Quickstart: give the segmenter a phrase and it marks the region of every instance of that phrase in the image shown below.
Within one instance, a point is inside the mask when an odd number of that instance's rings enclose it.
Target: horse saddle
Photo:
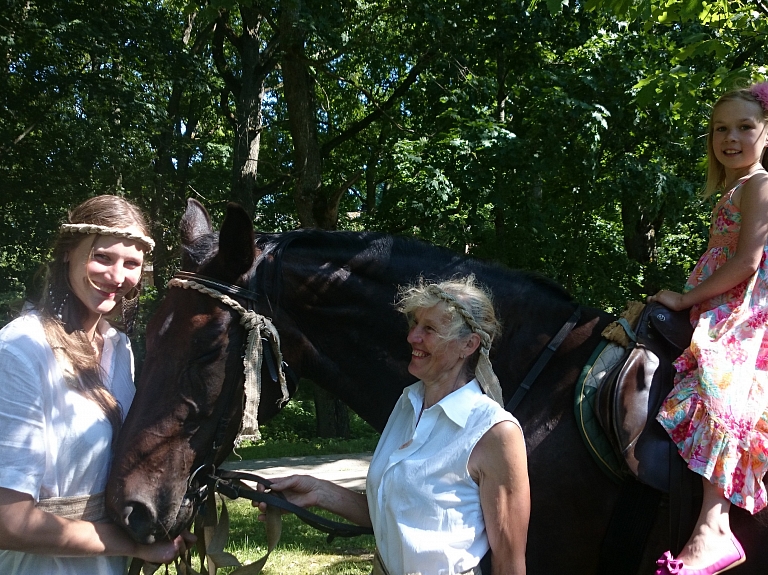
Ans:
[[[644,307],[636,328],[623,360],[619,361],[604,378],[596,392],[595,407],[596,415],[614,448],[638,480],[660,491],[670,492],[670,458],[676,456],[670,448],[670,437],[655,418],[662,403],[672,389],[674,376],[673,361],[689,346],[693,331],[689,317],[689,310],[674,312],[654,301]]]

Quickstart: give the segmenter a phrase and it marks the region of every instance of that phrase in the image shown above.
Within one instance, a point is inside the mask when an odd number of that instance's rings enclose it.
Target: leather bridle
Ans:
[[[256,502],[263,502],[295,514],[306,523],[315,528],[328,534],[328,542],[332,541],[334,537],[349,537],[373,533],[371,528],[329,520],[288,502],[281,493],[254,490],[246,485],[243,480],[259,483],[269,490],[271,482],[266,479],[254,474],[216,469],[214,463],[216,455],[221,447],[231,420],[223,417],[218,424],[211,449],[205,457],[203,463],[190,474],[184,499],[189,501],[196,508],[216,491],[232,499],[243,497]],[[257,292],[192,272],[178,271],[173,279],[196,283],[209,289],[239,300],[244,300],[244,309],[254,310],[259,296]],[[273,382],[277,383],[281,370],[286,369],[288,374],[295,378],[284,361],[278,368],[276,359],[271,353],[266,353],[267,363]],[[231,386],[227,403],[228,407],[234,399],[235,386]],[[168,285],[174,287],[172,280]]]

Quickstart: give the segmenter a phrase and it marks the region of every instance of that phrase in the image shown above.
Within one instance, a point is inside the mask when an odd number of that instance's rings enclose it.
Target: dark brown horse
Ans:
[[[231,297],[272,319],[280,334],[285,361],[297,375],[310,378],[342,400],[380,431],[403,387],[413,382],[407,371],[410,350],[405,339],[407,324],[393,306],[397,288],[421,276],[434,279],[472,273],[492,289],[504,331],[491,356],[507,401],[544,348],[572,313],[576,305],[562,288],[543,278],[472,259],[423,243],[382,234],[304,231],[254,237],[251,221],[241,209],[230,204],[219,235],[213,233],[207,212],[196,201],[189,201],[181,223],[183,269],[243,289]],[[148,326],[147,353],[134,402],[120,436],[107,492],[108,511],[139,541],[147,542],[174,535],[190,523],[195,509],[195,471],[205,464],[218,465],[231,451],[243,409],[243,346],[246,335],[238,313],[218,300],[197,291],[171,288]],[[573,415],[574,383],[612,316],[586,307],[579,321],[514,413],[526,431],[532,499],[527,562],[530,575],[594,575],[602,543],[621,490],[600,472],[583,445]],[[765,573],[768,568],[768,528],[736,508],[731,513],[734,531],[744,544],[749,560],[733,574]],[[659,512],[640,573],[652,574],[655,560],[668,546],[667,515]],[[280,391],[265,378],[259,418],[275,413]]]

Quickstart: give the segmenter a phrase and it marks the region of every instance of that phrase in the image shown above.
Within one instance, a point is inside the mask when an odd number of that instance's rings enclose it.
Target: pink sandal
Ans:
[[[732,533],[731,538],[735,548],[735,551],[728,554],[717,561],[713,564],[703,569],[690,569],[685,567],[683,562],[674,558],[668,550],[657,561],[658,568],[654,575],[717,575],[726,571],[742,563],[746,560],[746,555],[741,545]]]

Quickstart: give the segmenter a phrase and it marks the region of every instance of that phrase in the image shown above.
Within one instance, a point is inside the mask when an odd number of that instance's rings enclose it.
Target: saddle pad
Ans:
[[[615,483],[620,484],[625,478],[624,466],[617,456],[594,411],[594,404],[596,391],[600,383],[610,369],[625,357],[626,349],[619,344],[603,339],[597,347],[583,369],[576,384],[574,402],[574,410],[578,429],[590,454],[603,472]]]

